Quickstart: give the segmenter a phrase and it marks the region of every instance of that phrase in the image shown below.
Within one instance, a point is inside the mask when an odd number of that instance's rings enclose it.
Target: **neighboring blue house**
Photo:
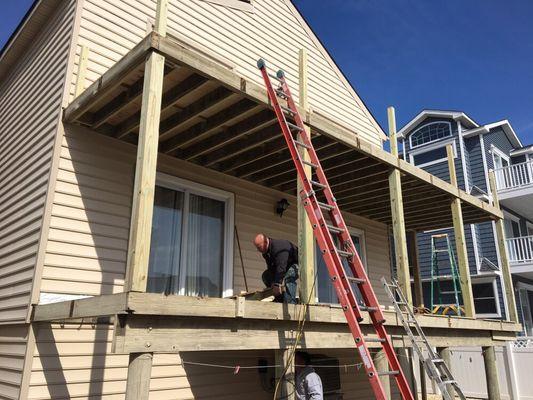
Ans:
[[[524,326],[524,334],[533,337],[533,146],[523,146],[509,122],[505,120],[485,125],[479,125],[464,113],[457,111],[424,110],[399,131],[399,137],[403,144],[405,160],[447,181],[449,177],[445,145],[451,143],[454,151],[457,176],[460,188],[489,202],[491,196],[488,179],[488,170],[495,170],[500,202],[504,212],[508,254],[510,259],[519,317]],[[476,311],[479,316],[490,318],[505,318],[507,308],[500,268],[500,257],[496,241],[494,222],[464,226]],[[425,303],[429,304],[429,280],[431,269],[431,257],[430,236],[438,232],[418,232],[417,237]],[[454,248],[453,229],[437,231],[449,233]],[[449,275],[449,270],[440,273]]]

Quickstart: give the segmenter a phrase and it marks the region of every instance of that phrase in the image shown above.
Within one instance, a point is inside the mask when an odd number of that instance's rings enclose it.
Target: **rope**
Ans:
[[[278,368],[284,366],[281,364],[266,365],[256,366],[258,365],[250,366],[231,365],[225,364],[218,364],[197,362],[187,361],[182,360],[182,364],[186,364],[198,366],[209,367],[234,370],[238,368],[239,369],[255,369],[274,368]],[[358,369],[362,367],[363,363],[353,363],[355,364],[329,365],[308,365],[309,367],[316,368],[347,368],[354,367]],[[296,367],[306,367],[306,365],[301,365],[295,364]]]

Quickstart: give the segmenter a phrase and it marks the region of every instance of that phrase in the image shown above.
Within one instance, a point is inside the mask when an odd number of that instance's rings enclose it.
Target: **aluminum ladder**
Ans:
[[[401,322],[411,342],[413,348],[422,362],[428,375],[438,386],[445,400],[454,400],[455,396],[451,396],[448,390],[449,385],[454,388],[457,395],[463,400],[467,400],[461,389],[444,360],[440,358],[428,341],[413,312],[412,307],[408,305],[407,301],[396,280],[393,279],[391,284],[383,277],[381,280],[385,288],[387,294],[393,305],[397,315]],[[423,349],[427,353],[425,356]],[[414,328],[414,333],[412,327]]]
[[[334,197],[312,143],[309,135],[306,131],[297,107],[294,101],[282,70],[275,75],[268,73],[265,61],[261,59],[256,63],[260,70],[271,102],[303,188],[298,194],[302,201],[326,265],[331,280],[344,313],[371,386],[377,400],[387,400],[379,376],[384,375],[394,376],[403,400],[414,400],[413,396],[384,325],[385,319],[369,280]],[[380,342],[389,363],[390,371],[377,372],[366,343],[371,341]],[[377,336],[375,339],[364,339],[359,323],[363,320],[361,311],[367,311]],[[364,305],[359,305],[352,285],[358,286]],[[345,259],[354,277],[347,276],[341,259]],[[309,153],[309,161],[303,159],[300,151]],[[311,167],[311,177],[306,176],[305,166]],[[276,81],[276,88],[272,85],[271,78]],[[335,236],[340,246],[335,246]],[[280,100],[286,102],[286,106],[280,104]]]

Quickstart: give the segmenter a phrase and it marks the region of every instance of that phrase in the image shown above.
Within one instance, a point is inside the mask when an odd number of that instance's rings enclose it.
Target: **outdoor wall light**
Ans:
[[[280,217],[281,218],[283,214],[288,208],[290,205],[290,204],[287,199],[283,198],[276,203],[276,212]]]

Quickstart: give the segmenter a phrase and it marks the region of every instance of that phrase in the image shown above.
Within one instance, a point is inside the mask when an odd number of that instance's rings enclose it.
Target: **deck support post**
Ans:
[[[487,346],[482,348],[486,377],[488,396],[488,400],[500,400],[500,391],[498,377],[498,373],[496,365],[496,361],[495,346]]]
[[[468,256],[465,237],[461,203],[459,198],[454,198],[451,203],[451,208],[453,223],[453,227],[457,254],[459,275],[465,315],[467,317],[475,318],[475,311],[472,288],[468,259]],[[458,187],[454,158],[454,153],[451,143],[446,146],[450,178],[450,182],[453,186]]]
[[[131,353],[129,356],[129,360],[126,393],[126,400],[148,400],[149,395],[151,371],[153,358],[153,353]]]
[[[299,194],[303,189],[303,185],[297,177],[297,199],[298,221],[298,237],[299,259],[301,290],[302,302],[316,303],[315,275],[315,252],[314,239],[312,227]],[[299,105],[306,113],[308,109],[308,80],[307,53],[306,49],[300,49],[299,54]],[[308,153],[304,148],[299,150],[303,160],[310,161]],[[306,165],[304,167],[307,177],[311,179],[311,167]],[[310,128],[306,124],[305,128],[307,133],[311,138]]]
[[[445,362],[448,367],[449,371],[453,373],[451,361],[451,349],[448,347],[441,347],[443,348],[438,348],[437,351],[441,359]],[[455,391],[452,385],[446,385],[447,390],[451,397],[454,398],[455,396]]]
[[[423,360],[419,359],[419,370],[420,384],[421,400],[428,400],[427,389],[426,372]],[[418,398],[418,396],[415,397]]]
[[[160,120],[165,58],[160,53],[150,52],[146,58],[138,143],[131,217],[126,276],[125,291],[146,291],[148,272],[152,223],[155,189]],[[166,18],[167,0],[158,0],[155,28],[157,33],[166,35]]]
[[[89,47],[82,45],[81,48],[75,85],[74,98],[80,95],[85,89],[85,82],[86,78],[87,66],[89,51]]]
[[[275,375],[276,385],[281,378],[278,389],[277,398],[287,400],[295,400],[295,381],[294,360],[293,356],[291,360],[291,349],[281,349],[275,351],[275,364],[277,365]]]
[[[417,241],[417,234],[415,230],[411,230],[407,232],[408,256],[410,263],[412,267],[412,271],[414,282],[414,298],[413,302],[414,306],[422,308],[424,307],[424,302],[420,266],[419,261],[419,257]]]
[[[406,347],[397,347],[396,351],[401,368],[409,384],[412,393],[415,394],[417,393],[417,388],[415,376],[413,366],[413,352],[412,348]]]
[[[507,250],[503,218],[499,219],[495,222],[496,228],[496,233],[500,258],[502,275],[503,280],[508,311],[507,320],[514,322],[518,322],[518,316],[514,291]],[[500,210],[500,207],[494,171],[490,169],[489,174],[489,182],[494,206]]]
[[[377,372],[384,372],[389,371],[389,366],[385,351],[381,349],[375,353],[374,353],[373,357],[373,361]],[[379,377],[385,393],[386,394],[386,398],[390,400],[391,398],[390,375],[384,375]]]
[[[394,240],[397,277],[400,288],[403,292],[409,304],[413,304],[412,299],[406,236],[400,171],[394,167],[389,173],[389,185],[393,232]],[[396,136],[396,128],[395,111],[393,107],[387,107],[388,117],[390,141],[391,152],[393,156],[398,157],[398,150]]]

